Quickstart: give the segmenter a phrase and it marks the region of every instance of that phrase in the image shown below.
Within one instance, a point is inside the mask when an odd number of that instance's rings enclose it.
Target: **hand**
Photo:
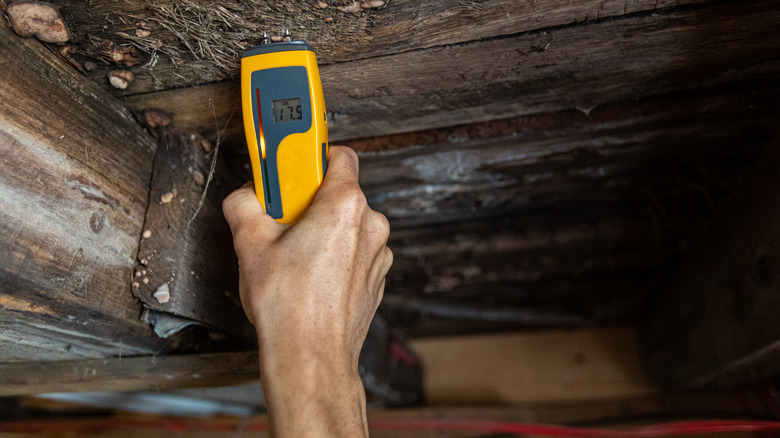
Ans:
[[[223,211],[232,231],[239,264],[241,302],[248,317],[256,326],[259,340],[261,377],[268,406],[272,434],[296,436],[359,436],[367,433],[365,414],[365,395],[357,371],[358,357],[370,323],[382,298],[386,275],[392,263],[392,253],[386,245],[390,227],[385,216],[370,209],[358,184],[358,158],[350,148],[330,147],[328,172],[312,204],[295,225],[279,224],[264,212],[251,187],[243,187],[227,197],[223,204]]]

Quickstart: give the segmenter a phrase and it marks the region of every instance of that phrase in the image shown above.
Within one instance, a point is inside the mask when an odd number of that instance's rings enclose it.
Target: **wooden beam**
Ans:
[[[222,214],[221,203],[224,198],[244,182],[222,153],[213,145],[196,133],[171,133],[161,130],[149,197],[149,204],[144,224],[144,237],[141,241],[133,285],[133,294],[148,308],[193,320],[212,329],[230,333],[244,342],[246,346],[256,345],[255,330],[246,317],[240,303],[238,287],[238,266],[229,228]],[[155,298],[154,293],[164,285],[168,289],[169,299]]]
[[[658,301],[644,330],[644,337],[648,358],[648,367],[664,386],[679,388],[712,385],[730,386],[758,381],[780,371],[780,327],[777,323],[777,316],[780,311],[780,234],[780,196],[776,188],[780,185],[780,136],[755,167],[742,194],[718,219],[719,227],[698,246],[684,261],[674,281]]]
[[[606,105],[589,112],[567,111],[351,142],[361,153],[361,183],[372,206],[389,217],[392,227],[389,245],[396,255],[386,288],[388,299],[382,308],[416,335],[528,326],[535,319],[468,322],[464,311],[459,318],[444,318],[443,305],[489,310],[499,308],[535,310],[538,324],[543,326],[544,315],[561,314],[595,320],[626,320],[643,312],[647,298],[662,285],[673,265],[712,224],[712,212],[740,192],[741,171],[760,156],[780,120],[776,105],[777,93],[760,94],[737,87],[719,87]]]
[[[259,368],[256,351],[235,353],[223,353],[100,359],[88,359],[69,361],[19,363],[0,363],[0,396],[4,396],[53,392],[118,391],[140,390],[157,391],[174,388],[220,386],[227,386],[259,379]]]
[[[497,39],[412,51],[381,57],[323,66],[321,72],[329,113],[329,130],[331,142],[562,110],[579,109],[586,113],[609,102],[639,98],[644,96],[737,82],[749,87],[767,86],[780,69],[780,57],[774,48],[780,47],[780,38],[774,30],[780,21],[776,2],[761,1],[747,5],[737,2],[725,2],[674,9],[651,15],[630,15],[617,20],[606,20]],[[240,150],[244,147],[239,88],[235,80],[202,86],[128,97],[125,101],[130,109],[161,108],[175,115],[174,129],[197,129],[208,136],[213,135],[214,117],[208,107],[213,102],[219,127],[233,115],[224,135]]]
[[[48,360],[150,354],[163,347],[161,342],[139,318],[140,307],[132,295],[129,286],[146,208],[155,145],[120,103],[92,82],[80,75],[38,41],[17,37],[4,20],[0,20],[0,69],[4,78],[0,83],[0,203],[0,253],[0,362]]]
[[[503,402],[573,400],[634,396],[652,393],[653,389],[639,371],[632,332],[626,328],[612,328],[471,337],[424,339],[413,341],[411,346],[423,362],[427,378],[427,399],[432,402],[455,402],[468,401]],[[258,379],[259,373],[256,350],[243,352],[164,356],[158,356],[27,363],[0,363],[0,396],[31,394],[50,392],[120,391],[139,390],[158,391],[173,388],[219,386],[227,386]],[[477,372],[477,366],[493,369],[494,373]],[[498,388],[503,385],[506,391],[488,392],[486,387]],[[525,370],[523,376],[516,374],[517,369]],[[559,364],[558,368],[549,368],[552,364]],[[545,392],[542,385],[550,385]]]
[[[619,0],[570,2],[563,0],[529,3],[504,0],[490,0],[472,4],[455,0],[429,1],[394,0],[379,8],[363,8],[353,12],[341,11],[338,2],[330,2],[330,7],[320,8],[313,2],[280,1],[268,4],[232,5],[230,10],[204,4],[187,6],[150,4],[138,1],[114,2],[102,0],[86,4],[71,2],[63,6],[62,12],[73,34],[73,50],[105,62],[105,66],[89,72],[90,76],[116,95],[129,95],[202,84],[236,78],[240,53],[259,42],[264,30],[274,37],[289,27],[295,38],[305,40],[315,47],[321,65],[370,58],[421,49],[518,34],[593,20],[610,19],[636,13],[646,13],[691,3],[702,3],[707,0],[641,0],[628,3]],[[105,72],[112,55],[127,53],[129,49],[136,50],[129,58],[136,79],[126,90],[109,88]]]

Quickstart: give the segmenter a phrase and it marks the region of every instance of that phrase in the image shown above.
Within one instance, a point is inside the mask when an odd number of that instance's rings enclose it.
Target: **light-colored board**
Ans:
[[[657,390],[641,370],[638,347],[632,329],[621,327],[570,331],[563,330],[522,334],[499,334],[413,340],[411,347],[419,356],[423,366],[426,400],[433,404],[484,403],[516,403],[548,401],[573,401],[591,399],[645,396]]]

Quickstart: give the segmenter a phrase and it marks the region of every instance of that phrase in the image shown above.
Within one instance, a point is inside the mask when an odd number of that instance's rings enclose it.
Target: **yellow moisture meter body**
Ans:
[[[280,223],[296,222],[311,203],[324,177],[327,167],[328,146],[327,133],[327,119],[323,92],[315,54],[312,48],[303,41],[286,41],[256,46],[243,53],[241,61],[241,86],[243,119],[257,197],[267,213]]]

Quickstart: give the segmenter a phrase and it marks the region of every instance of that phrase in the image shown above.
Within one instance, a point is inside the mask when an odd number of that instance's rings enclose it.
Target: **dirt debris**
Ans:
[[[159,128],[164,128],[172,124],[173,120],[173,115],[160,109],[154,108],[147,108],[137,114],[140,123],[153,130]]]
[[[360,5],[362,9],[379,8],[384,7],[387,3],[385,0],[363,0]]]
[[[14,31],[21,36],[26,37],[35,37],[42,41],[53,43],[66,43],[70,38],[70,33],[57,8],[50,4],[37,1],[18,1],[7,6],[6,11]]]
[[[160,202],[162,204],[167,204],[171,202],[177,194],[178,194],[177,189],[174,188],[174,189],[161,195]]]
[[[168,284],[165,282],[160,285],[152,295],[160,304],[164,304],[170,301],[170,292]]]
[[[343,12],[349,13],[356,14],[360,13],[362,9],[361,6],[361,2],[359,1],[353,1],[353,2],[345,6],[338,7],[339,10]]]
[[[133,82],[135,78],[133,73],[129,71],[125,70],[110,70],[107,74],[108,79],[110,84],[115,88],[125,90]]]
[[[193,179],[198,186],[203,186],[205,183],[205,175],[201,172],[197,170],[192,170],[192,175]]]

